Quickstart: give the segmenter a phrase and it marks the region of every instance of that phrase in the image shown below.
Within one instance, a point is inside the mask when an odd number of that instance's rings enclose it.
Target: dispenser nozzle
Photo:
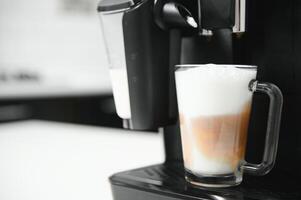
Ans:
[[[168,27],[169,28],[190,28],[194,29],[198,27],[198,25],[196,21],[188,9],[182,5],[174,2],[169,2],[163,5],[162,14],[162,18],[164,22],[164,28]]]

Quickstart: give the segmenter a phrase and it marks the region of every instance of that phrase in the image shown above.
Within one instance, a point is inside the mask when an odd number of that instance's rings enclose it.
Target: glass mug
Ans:
[[[256,81],[257,67],[244,65],[221,65],[208,64],[204,65],[177,65],[175,73],[176,85],[179,113],[182,144],[186,180],[193,185],[209,187],[227,187],[241,184],[243,172],[255,175],[264,175],[270,171],[274,164],[276,156],[283,99],[281,92],[278,87],[270,83],[265,83]],[[252,97],[254,92],[259,92],[269,95],[270,101],[265,147],[262,163],[258,164],[249,163],[244,160],[247,138],[249,120],[251,109]]]

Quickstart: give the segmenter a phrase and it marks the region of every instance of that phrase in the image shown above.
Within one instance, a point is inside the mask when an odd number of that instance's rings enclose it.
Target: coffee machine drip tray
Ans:
[[[195,188],[185,181],[183,166],[179,163],[166,163],[114,174],[110,179],[114,200],[177,200],[179,199],[186,200],[236,200],[294,200],[301,199],[301,185],[297,177],[293,177],[281,172],[271,173],[262,177],[245,176],[243,182],[240,186],[229,188],[220,188],[216,189],[206,188]]]

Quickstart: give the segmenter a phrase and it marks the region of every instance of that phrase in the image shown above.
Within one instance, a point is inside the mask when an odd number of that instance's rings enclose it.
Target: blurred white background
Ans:
[[[107,59],[105,54],[99,21],[96,9],[99,0],[0,0],[0,154],[0,200],[86,200],[108,200],[112,199],[108,177],[114,173],[125,170],[157,163],[163,161],[163,147],[161,135],[157,134],[132,132],[109,127],[121,127],[121,120],[116,116],[111,91]],[[22,121],[20,119],[41,119],[95,125],[92,126],[36,120]]]
[[[98,0],[0,0],[0,98],[13,97],[18,97],[60,95],[76,95],[110,93],[111,89],[107,64],[107,59],[104,50],[98,16],[96,11]]]

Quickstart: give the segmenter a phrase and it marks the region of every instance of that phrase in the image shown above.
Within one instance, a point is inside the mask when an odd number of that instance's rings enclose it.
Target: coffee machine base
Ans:
[[[246,200],[292,200],[301,199],[301,185],[299,182],[297,177],[281,172],[272,173],[263,177],[259,177],[245,176],[242,184],[238,186],[230,188],[220,188],[216,189],[206,188],[196,188],[185,181],[183,167],[181,163],[165,163],[118,173],[110,177],[111,184],[114,200],[136,200],[140,199],[145,200],[194,200],[198,199],[203,200],[227,200],[231,199]]]

